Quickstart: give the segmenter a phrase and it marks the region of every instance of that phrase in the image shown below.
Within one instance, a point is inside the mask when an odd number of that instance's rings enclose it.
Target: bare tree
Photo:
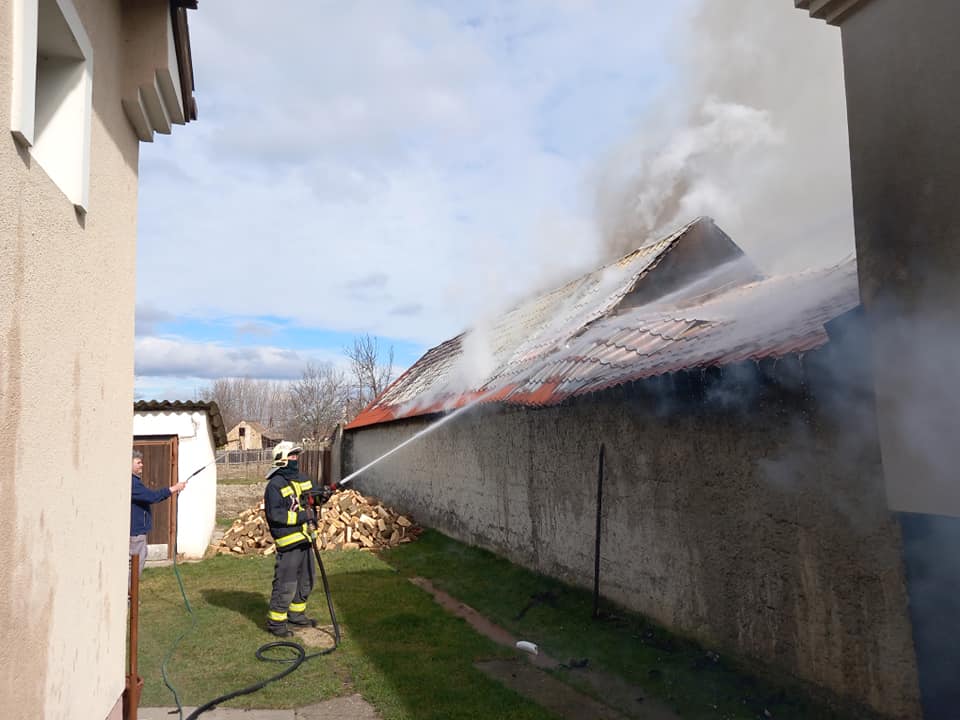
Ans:
[[[358,411],[370,403],[384,391],[392,379],[394,351],[392,344],[387,351],[385,358],[381,357],[381,348],[378,339],[367,334],[361,337],[355,337],[352,346],[343,349],[350,361],[352,373],[355,384],[351,403]]]
[[[344,372],[327,363],[316,365],[309,362],[303,371],[300,379],[290,385],[291,429],[297,438],[307,438],[318,441],[327,435],[343,417],[350,390],[349,382]]]
[[[242,420],[255,421],[270,427],[284,423],[287,419],[289,399],[289,383],[281,381],[257,379],[246,377],[238,378],[218,378],[205,388],[200,390],[199,395],[202,400],[216,401],[228,431]]]

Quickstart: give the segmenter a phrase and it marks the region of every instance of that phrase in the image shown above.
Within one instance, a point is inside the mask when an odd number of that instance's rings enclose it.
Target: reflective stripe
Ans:
[[[305,612],[306,608],[306,601],[301,603],[291,603],[289,607],[289,611],[297,613],[301,613]]]
[[[282,612],[282,613],[269,610],[268,615],[269,620],[277,622],[285,622],[287,619],[287,612]]]
[[[307,540],[307,538],[303,532],[295,532],[290,534],[276,539],[275,544],[279,547],[284,547],[299,542]]]
[[[292,511],[288,511],[287,516],[287,525],[295,525],[297,521],[297,513]]]
[[[294,492],[293,487],[285,486],[280,489],[281,497],[287,497],[291,496]]]
[[[312,481],[308,479],[303,482],[291,481],[291,483],[295,488],[297,493],[301,494],[311,489],[312,489]]]

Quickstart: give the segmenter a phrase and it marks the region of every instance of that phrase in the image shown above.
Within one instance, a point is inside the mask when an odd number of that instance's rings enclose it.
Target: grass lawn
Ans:
[[[252,474],[252,475],[232,477],[222,477],[218,476],[217,481],[217,485],[251,485],[264,482],[264,476]]]
[[[427,577],[437,586],[518,637],[536,642],[544,652],[560,661],[589,659],[589,665],[621,676],[667,702],[682,718],[748,720],[771,718],[778,720],[839,720],[845,717],[811,700],[804,690],[784,679],[777,683],[762,681],[738,663],[671,634],[643,618],[600,601],[602,620],[592,620],[593,592],[571,587],[519,567],[489,552],[461,544],[430,530],[416,541],[382,553],[385,560],[404,575]],[[575,674],[561,672],[558,677],[570,681]]]
[[[361,693],[385,719],[514,718],[521,720],[547,720],[552,715],[480,673],[471,665],[476,658],[508,657],[514,655],[475,633],[465,622],[447,614],[428,596],[372,554],[350,551],[323,555],[344,637],[341,647],[331,655],[311,659],[292,674],[251,695],[231,700],[226,706],[284,708],[305,705],[342,694]],[[279,672],[282,666],[260,662],[253,654],[259,646],[274,639],[263,630],[274,564],[273,557],[240,558],[221,556],[178,567],[198,625],[180,644],[168,664],[168,677],[184,705],[200,705],[219,695],[246,686]],[[191,626],[172,567],[145,570],[141,587],[139,671],[145,682],[141,706],[174,705],[173,697],[163,683],[160,665],[177,637]],[[321,587],[310,598],[310,612],[323,623],[328,621]]]
[[[497,646],[439,607],[427,594],[406,580],[420,575],[519,637],[537,642],[546,653],[561,661],[589,658],[589,666],[615,673],[663,699],[685,719],[774,720],[835,720],[844,717],[810,701],[797,686],[759,681],[736,663],[669,634],[637,616],[619,611],[599,622],[592,619],[592,594],[521,569],[490,553],[463,545],[430,530],[416,541],[382,553],[380,557],[358,551],[328,552],[323,556],[344,638],[342,646],[331,655],[312,659],[289,676],[252,695],[232,700],[227,706],[287,708],[359,691],[386,719],[419,718],[489,718],[544,719],[554,716],[478,672],[472,665],[478,659],[517,656],[514,650]],[[263,629],[273,570],[273,558],[221,556],[179,567],[198,627],[183,640],[168,665],[168,675],[184,705],[200,705],[216,696],[276,674],[282,667],[257,661],[253,651],[272,638]],[[191,625],[172,568],[145,570],[142,584],[140,673],[146,679],[141,706],[175,704],[161,677],[160,664],[178,635]],[[329,622],[321,587],[310,598],[310,612],[323,623]],[[558,671],[557,676],[576,685],[576,672]]]

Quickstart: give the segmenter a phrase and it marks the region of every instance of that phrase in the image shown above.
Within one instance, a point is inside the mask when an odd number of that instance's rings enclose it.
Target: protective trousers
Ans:
[[[289,620],[295,624],[303,624],[307,622],[305,615],[307,599],[314,586],[316,571],[312,554],[312,546],[307,543],[277,552],[274,577],[268,615],[268,628],[273,629],[284,628]]]

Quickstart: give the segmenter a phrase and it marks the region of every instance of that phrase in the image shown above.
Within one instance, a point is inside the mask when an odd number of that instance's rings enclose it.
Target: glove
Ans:
[[[320,506],[327,502],[333,493],[333,490],[323,485],[321,488],[305,493],[301,496],[301,504],[306,507],[307,505],[316,506]]]

